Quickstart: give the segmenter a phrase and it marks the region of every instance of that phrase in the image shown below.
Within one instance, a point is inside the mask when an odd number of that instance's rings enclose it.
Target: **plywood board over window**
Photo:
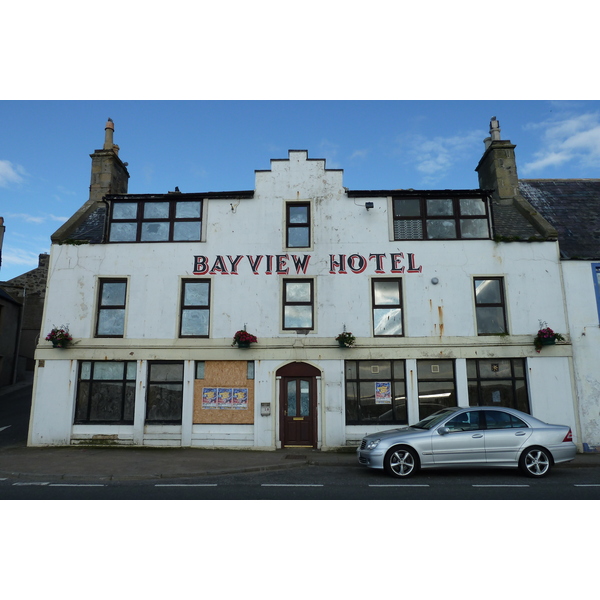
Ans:
[[[194,408],[193,423],[198,424],[254,424],[254,380],[248,379],[248,361],[243,361],[205,361],[204,379],[196,379],[194,385]],[[218,393],[219,389],[225,397],[229,389],[234,395],[236,391],[242,399],[241,408],[235,408],[235,397],[231,403],[225,402],[217,404],[215,408],[205,408],[206,404],[202,399],[209,394]],[[228,406],[222,409],[218,406]],[[247,389],[247,396],[243,395]]]

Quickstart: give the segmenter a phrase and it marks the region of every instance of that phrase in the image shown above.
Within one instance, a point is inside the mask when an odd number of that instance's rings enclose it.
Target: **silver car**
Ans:
[[[476,407],[461,408],[453,407],[440,410],[411,426],[371,434],[364,437],[357,451],[359,463],[367,467],[384,470],[390,475],[401,478],[411,476],[421,468],[454,467],[470,466],[481,467],[491,466],[519,468],[526,475],[532,477],[542,477],[548,474],[553,464],[571,461],[576,457],[576,447],[572,440],[572,432],[569,426],[547,424],[525,413],[510,408]]]

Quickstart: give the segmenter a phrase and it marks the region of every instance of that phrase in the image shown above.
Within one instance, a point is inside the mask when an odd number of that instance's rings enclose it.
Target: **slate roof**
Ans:
[[[0,300],[3,300],[19,306],[22,304],[17,301],[11,295],[2,288],[0,286]]]
[[[521,179],[518,184],[522,195],[543,217],[553,225],[558,232],[561,256],[568,259],[595,260],[600,259],[600,179]]]
[[[508,240],[512,239],[517,240],[524,241],[543,238],[540,232],[517,208],[515,204],[507,205],[501,205],[492,201],[492,211],[494,236]]]
[[[75,240],[88,241],[93,244],[102,243],[105,223],[106,209],[103,205],[90,213],[87,217],[77,228],[70,237]]]

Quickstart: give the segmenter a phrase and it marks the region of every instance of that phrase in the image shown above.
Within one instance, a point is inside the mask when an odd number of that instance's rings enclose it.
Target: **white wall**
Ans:
[[[334,339],[345,327],[359,338],[351,356],[356,359],[403,358],[413,362],[419,358],[455,358],[464,372],[464,359],[495,356],[534,357],[533,339],[540,320],[568,335],[556,243],[496,243],[492,241],[390,241],[389,198],[370,198],[375,207],[367,212],[362,199],[349,198],[344,191],[341,171],[324,171],[324,161],[308,160],[305,152],[291,152],[290,160],[272,161],[272,171],[257,171],[254,199],[206,201],[205,243],[53,245],[43,328],[45,334],[54,325],[68,324],[76,343],[63,356],[42,340],[36,357],[45,361],[45,368],[38,370],[32,443],[68,442],[72,419],[74,391],[70,382],[78,360],[139,360],[142,369],[146,360],[201,360],[238,358],[230,344],[234,332],[244,326],[260,339],[247,358],[257,361],[255,397],[258,411],[262,400],[272,402],[272,418],[256,416],[254,429],[236,430],[240,441],[259,447],[274,447],[278,441],[275,370],[288,360],[306,360],[322,370],[320,397],[320,443],[327,448],[345,444],[349,434],[345,424],[343,359],[349,356],[335,346]],[[390,339],[372,338],[371,285],[372,277],[402,277],[405,337]],[[477,337],[473,292],[473,277],[504,276],[510,336]],[[178,339],[178,326],[181,278],[209,277],[212,283],[210,339]],[[306,335],[282,331],[281,314],[282,279],[295,276],[315,278],[315,330]],[[98,283],[102,277],[125,277],[128,281],[126,328],[124,339],[94,338]],[[309,249],[291,250],[285,248],[285,203],[294,200],[311,201],[313,246]],[[361,255],[368,261],[363,273],[340,273],[330,260],[339,261],[339,256]],[[533,364],[542,372],[547,357],[558,357],[562,374],[571,381],[562,364],[571,353],[570,345],[547,349]],[[208,430],[185,421],[180,435],[185,443],[197,443]],[[311,256],[305,273],[296,274],[291,256]],[[204,256],[210,271],[205,275],[195,275],[195,256]],[[392,274],[391,255],[402,253],[403,274]],[[288,274],[277,274],[276,258],[267,274],[268,257],[288,256],[281,266]],[[532,372],[535,394],[546,394],[543,378]],[[138,444],[143,437],[139,407],[133,436]],[[265,256],[254,274],[248,256]],[[381,273],[376,272],[375,254],[384,254]],[[466,386],[459,380],[459,402],[464,403]],[[240,256],[235,275],[230,264]],[[560,404],[570,402],[567,391]],[[140,387],[146,379],[138,372]],[[546,411],[536,398],[534,406]],[[414,392],[408,401],[416,403]]]
[[[600,324],[592,275],[591,263],[586,261],[564,261],[562,265],[573,346],[574,366],[578,405],[581,427],[581,441],[592,451],[600,451]]]

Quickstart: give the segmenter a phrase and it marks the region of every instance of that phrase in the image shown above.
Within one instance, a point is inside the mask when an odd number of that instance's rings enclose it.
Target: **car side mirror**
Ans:
[[[440,435],[444,435],[448,433],[449,433],[449,431],[448,427],[439,427],[437,430],[438,434]]]

